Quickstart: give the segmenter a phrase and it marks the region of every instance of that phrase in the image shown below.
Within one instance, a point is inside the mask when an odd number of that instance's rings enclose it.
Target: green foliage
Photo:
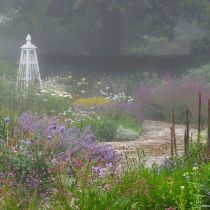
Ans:
[[[16,104],[15,100],[16,96],[16,92],[15,87],[13,81],[8,80],[8,78],[1,77],[0,80],[0,102],[1,100],[0,106],[1,110],[2,108],[6,109],[5,108],[7,109],[8,106],[12,106],[13,108],[13,105],[16,109]]]
[[[126,54],[141,55],[179,55],[188,54],[189,46],[188,48],[188,43],[186,43],[186,40],[174,40],[172,41],[165,37],[151,37],[149,38],[148,38],[147,42],[148,43],[143,46],[138,46],[140,47],[135,46],[128,48],[125,52]]]
[[[90,54],[103,53],[103,47],[110,49],[110,53],[120,50],[120,48],[130,48],[144,45],[145,40],[141,37],[145,34],[155,37],[166,37],[170,40],[174,38],[174,29],[177,23],[177,19],[198,20],[203,27],[209,28],[209,2],[206,0],[199,1],[199,3],[195,1],[175,0],[172,2],[166,2],[149,0],[145,1],[134,1],[130,2],[123,0],[98,1],[92,0],[88,3],[80,0],[63,1],[62,4],[54,0],[45,0],[44,2],[40,0],[29,1],[15,0],[7,0],[0,4],[0,10],[6,18],[4,24],[1,24],[1,40],[0,45],[3,52],[8,55],[14,54],[14,46],[17,48],[26,31],[32,31],[37,42],[41,44],[40,49],[47,54],[51,52],[84,54]],[[115,30],[111,37],[108,35]]]
[[[98,138],[99,139],[106,141],[112,141],[114,138],[116,134],[117,125],[115,121],[111,120],[102,120],[102,121],[96,124],[95,122],[93,126],[92,127],[94,132]]]
[[[4,59],[0,58],[0,77],[4,75],[13,75],[14,77],[15,72],[14,68],[11,66],[9,62],[8,62]]]
[[[51,183],[50,179],[51,177],[48,170],[51,165],[50,164],[50,154],[49,154],[43,150],[44,149],[39,146],[29,145],[26,144],[28,143],[23,140],[21,140],[25,142],[20,145],[19,146],[19,152],[16,152],[10,151],[3,147],[1,149],[0,161],[1,165],[0,170],[1,168],[1,172],[6,173],[13,173],[15,174],[14,181],[17,185],[21,185],[24,186],[29,189],[39,188],[39,190],[43,190],[50,187]]]
[[[187,77],[188,75],[197,79],[205,81],[206,83],[210,83],[210,64],[207,64],[200,67],[201,68],[197,68],[189,69],[187,72]]]
[[[77,198],[74,204],[77,207],[81,209],[104,209],[109,208],[110,210],[121,209],[161,209],[173,208],[182,209],[209,209],[209,204],[208,193],[210,188],[209,181],[209,177],[210,163],[203,164],[199,166],[193,166],[193,161],[186,161],[183,159],[176,159],[178,160],[171,161],[169,165],[165,163],[162,167],[154,165],[151,169],[136,165],[132,165],[125,171],[120,179],[113,180],[113,177],[101,178],[90,185],[83,185],[83,189],[79,190],[75,187],[71,188],[70,192],[77,196]],[[52,198],[52,204],[59,203],[60,207],[71,208],[72,206],[66,202],[60,202],[67,197],[60,199],[56,202]],[[108,186],[108,190],[105,186]]]
[[[6,127],[5,123],[1,118],[0,123],[0,140],[1,144],[0,142],[0,148],[2,145],[1,146],[2,142],[2,140],[3,142],[5,138],[6,140]]]
[[[179,209],[208,209],[210,205],[209,197],[210,185],[210,163],[205,161],[206,150],[205,146],[191,145],[189,154],[184,157],[169,159],[160,166],[154,164],[150,169],[143,165],[144,161],[138,152],[137,161],[123,165],[123,170],[118,169],[106,168],[106,175],[102,176],[97,176],[94,171],[91,164],[96,160],[87,160],[88,152],[84,157],[84,162],[80,154],[70,158],[68,164],[78,164],[75,168],[74,173],[68,174],[66,169],[63,165],[66,160],[61,153],[61,163],[57,165],[53,165],[57,160],[53,148],[48,147],[48,144],[42,144],[41,140],[34,142],[29,141],[18,141],[18,146],[9,148],[5,147],[0,147],[0,178],[4,187],[0,186],[0,190],[4,191],[0,195],[0,205],[0,209],[17,209],[26,210],[31,209],[85,209],[102,210],[107,208],[111,210],[120,209],[156,209],[161,210],[171,207]],[[96,133],[107,141],[112,140],[113,136],[109,135],[116,131],[110,129],[119,127],[119,123],[128,127],[138,127],[132,119],[126,118],[108,118],[108,116],[104,116],[96,119],[87,119],[81,123],[81,127],[89,123],[96,129]],[[39,188],[29,189],[30,183],[28,177],[32,177],[40,181]],[[7,185],[4,175],[5,173],[10,184],[14,182],[16,186]],[[125,129],[119,134],[124,135],[132,130]],[[16,145],[16,139],[10,139],[11,144]],[[55,170],[54,174],[49,173]],[[99,160],[98,165],[102,162]],[[8,176],[13,173],[12,177]],[[29,132],[29,140],[31,136]],[[112,163],[113,165],[120,163]]]
[[[193,54],[209,54],[210,50],[210,40],[208,38],[204,38],[200,40],[194,40],[191,44],[190,49],[190,53]]]
[[[112,210],[119,209],[155,209],[160,210],[170,208],[183,209],[208,209],[210,206],[209,196],[210,186],[210,163],[206,161],[205,154],[206,148],[203,146],[192,146],[188,155],[184,157],[168,160],[160,166],[154,164],[151,168],[146,168],[138,153],[137,161],[121,165],[117,161],[109,164],[119,166],[115,168],[106,168],[105,175],[97,176],[98,168],[95,173],[93,165],[96,161],[96,159],[88,158],[91,150],[85,151],[83,156],[79,153],[74,156],[70,153],[57,155],[57,141],[50,148],[51,140],[46,141],[46,129],[41,127],[42,133],[39,141],[30,141],[36,139],[31,130],[27,134],[21,130],[20,135],[14,138],[12,125],[7,125],[1,119],[0,127],[0,209],[34,210],[37,209],[68,209],[101,210],[108,209]],[[61,128],[59,123],[62,118],[73,117],[73,110],[69,111],[70,99],[55,97],[47,93],[37,93],[36,89],[31,89],[26,96],[16,90],[13,82],[1,79],[0,84],[1,116],[11,116],[30,109],[34,112],[44,113],[51,112],[54,108],[56,114],[60,114],[58,120],[57,129]],[[132,118],[128,116],[123,112],[118,114],[114,113],[104,114],[94,112],[93,116],[86,115],[86,111],[82,110],[83,116],[78,115],[77,111],[75,119],[82,119],[66,125],[71,126],[77,126],[84,129],[89,124],[99,140],[108,141],[112,141],[118,138],[121,140],[131,140],[137,137],[141,130],[139,124]],[[154,97],[159,93],[165,93],[160,96],[159,101],[156,97],[155,106],[159,104],[162,110],[166,110],[167,106],[160,103],[174,100],[177,104],[176,108],[180,109],[180,116],[184,113],[188,100],[184,100],[191,90],[193,97],[195,92],[192,88],[196,81],[192,80],[184,93],[179,80],[171,80],[165,81],[165,85],[174,82],[170,89],[161,82],[157,75],[153,75],[148,84],[157,83],[159,88],[163,88],[163,92],[156,88]],[[54,128],[50,126],[51,131],[56,137],[61,137],[61,130],[57,134]],[[6,147],[5,142],[8,136],[8,130],[9,134],[11,147]],[[68,165],[75,164],[74,171],[65,167],[66,160]],[[39,186],[29,190],[31,184],[36,184],[37,179],[39,182]],[[180,88],[181,98],[174,96],[178,88]],[[143,79],[149,79],[150,75],[146,72]],[[97,163],[100,169],[102,162],[100,157]],[[74,137],[67,136],[66,140],[75,140]],[[20,141],[19,136],[29,139]],[[165,90],[169,90],[168,99],[167,96]],[[60,115],[62,111],[66,111],[64,115]],[[204,133],[201,139],[206,139]],[[108,153],[102,151],[104,156]],[[29,178],[34,178],[31,183]],[[167,107],[171,108],[171,103]],[[54,125],[52,121],[49,125]],[[96,149],[100,149],[97,144]],[[172,111],[168,108],[168,112]]]
[[[128,140],[126,141],[133,140],[134,140],[138,138],[139,137],[139,133],[130,128],[125,128],[121,125],[117,128],[116,133],[115,139],[117,139],[119,141]]]
[[[46,93],[40,94],[40,93],[35,90],[37,89],[31,88],[26,94],[16,89],[15,81],[11,80],[12,79],[5,78],[1,77],[3,78],[0,78],[0,102],[1,100],[0,107],[0,112],[4,111],[4,115],[8,114],[10,115],[13,113],[20,114],[26,111],[38,112],[42,114],[45,113],[49,113],[52,111],[58,112],[62,112],[68,109],[70,102],[68,98],[59,97],[51,96],[50,94]]]
[[[20,97],[19,102],[19,113],[25,112],[23,111],[26,110],[30,110],[33,112],[45,113],[49,113],[53,111],[58,113],[59,112],[63,112],[69,108],[70,102],[68,98],[58,97],[52,96],[49,94],[41,94],[39,95],[33,92],[29,92],[27,96]]]
[[[120,116],[117,118],[115,118],[117,122],[118,126],[120,126],[120,125],[124,127],[126,130],[126,128],[131,129],[136,132],[138,133],[141,132],[141,126],[136,120],[131,117],[127,116]]]
[[[116,118],[113,114],[113,116],[109,115],[106,115],[91,118],[85,118],[80,121],[80,122],[72,124],[81,128],[82,129],[90,125],[92,129],[94,134],[99,141],[104,141],[123,140],[130,140],[135,138],[138,137],[140,132],[141,132],[141,128],[139,124],[133,118],[121,116]]]

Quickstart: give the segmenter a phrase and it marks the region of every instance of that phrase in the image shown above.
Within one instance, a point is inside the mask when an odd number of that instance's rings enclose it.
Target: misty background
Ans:
[[[100,74],[107,73],[117,74],[140,71],[171,72],[175,74],[182,72],[193,67],[198,67],[209,62],[210,58],[210,38],[209,34],[210,26],[210,1],[206,0],[175,0],[171,1],[167,0],[94,0],[0,0],[0,57],[5,59],[17,69],[20,52],[20,48],[25,42],[25,38],[28,33],[32,35],[32,41],[38,48],[38,56],[42,75],[49,75],[53,73],[59,73],[68,72],[89,74],[90,73]]]

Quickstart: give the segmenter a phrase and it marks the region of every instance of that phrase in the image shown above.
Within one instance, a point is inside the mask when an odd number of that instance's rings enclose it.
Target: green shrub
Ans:
[[[105,116],[101,116],[95,117],[96,116],[90,117],[85,117],[78,122],[76,122],[72,125],[79,127],[81,129],[87,128],[85,127],[90,126],[92,127],[93,133],[99,141],[111,141],[119,139],[124,140],[129,140],[134,139],[139,136],[140,131],[141,133],[141,128],[139,124],[133,119],[131,117],[121,116],[121,117],[113,115],[103,115]],[[123,133],[121,135],[120,132],[122,131],[121,128],[123,129]]]
[[[131,140],[135,140],[137,137],[138,139],[139,133],[130,128],[125,128],[121,125],[117,128],[116,133],[115,139],[118,140],[122,141],[129,140],[127,141]]]
[[[112,119],[115,120],[119,128],[120,125],[124,127],[126,129],[130,129],[138,133],[141,131],[141,125],[133,118],[129,116],[124,115],[123,117],[123,114],[119,116],[117,116],[114,118]]]
[[[112,120],[103,120],[97,123],[92,124],[92,127],[94,132],[99,140],[108,141],[112,141],[114,138],[116,134],[117,126],[116,122]]]
[[[207,64],[200,67],[201,68],[196,68],[190,69],[187,71],[187,75],[191,76],[197,79],[202,80],[208,83],[210,83],[210,64]]]

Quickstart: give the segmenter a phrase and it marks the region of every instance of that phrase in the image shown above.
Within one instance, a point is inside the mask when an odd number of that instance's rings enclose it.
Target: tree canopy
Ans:
[[[129,1],[125,0],[46,0],[2,0],[0,3],[0,11],[2,15],[0,31],[0,49],[9,54],[13,52],[12,48],[20,46],[27,33],[31,33],[36,42],[40,47],[41,52],[47,54],[81,54],[118,55],[123,52],[125,48],[132,46],[138,46],[144,43],[145,39],[149,36],[157,37],[161,36],[173,41],[175,29],[180,20],[195,21],[208,32],[210,25],[210,0],[175,0],[171,1],[167,0],[133,0]]]

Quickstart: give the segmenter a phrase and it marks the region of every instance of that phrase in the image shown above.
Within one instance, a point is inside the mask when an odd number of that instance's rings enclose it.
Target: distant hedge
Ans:
[[[156,56],[148,55],[134,56],[124,55],[116,57],[100,56],[90,56],[56,55],[39,55],[40,66],[41,71],[43,75],[55,74],[59,74],[67,72],[71,72],[76,75],[79,74],[88,75],[92,74],[96,75],[109,74],[115,74],[115,75],[128,73],[145,72],[168,73],[175,74],[179,74],[184,72],[188,69],[194,68],[198,68],[201,66],[210,62],[210,55],[204,54],[206,55],[166,55]]]

